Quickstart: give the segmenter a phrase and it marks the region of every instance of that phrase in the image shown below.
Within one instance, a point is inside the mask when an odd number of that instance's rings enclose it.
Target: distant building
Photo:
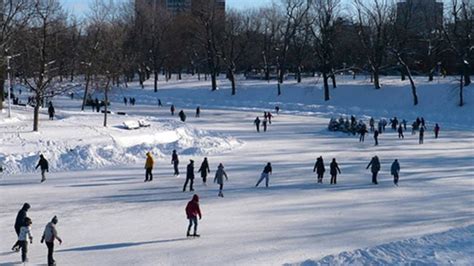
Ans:
[[[438,29],[442,28],[443,24],[443,3],[436,0],[403,0],[397,3],[397,24],[401,27],[406,27],[412,34],[417,35],[424,35]]]

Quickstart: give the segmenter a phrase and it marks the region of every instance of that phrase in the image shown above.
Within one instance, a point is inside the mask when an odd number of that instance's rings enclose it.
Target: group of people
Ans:
[[[184,110],[180,110],[180,112],[178,114],[179,117],[182,122],[185,122],[187,117],[185,113],[184,114]],[[200,106],[198,106],[196,107],[195,116],[197,118],[199,118],[201,113],[201,109]],[[176,108],[173,103],[170,107],[170,112],[173,117],[176,110]],[[159,104],[161,104],[161,102],[159,99]]]
[[[272,112],[264,112],[263,118],[264,117],[263,121],[262,122],[258,116],[257,116],[255,120],[254,119],[254,123],[256,127],[256,131],[259,132],[260,132],[260,126],[262,123],[263,131],[266,132],[267,130],[268,125],[271,125],[273,116],[271,113]],[[279,111],[279,108],[278,109]]]
[[[136,99],[133,97],[129,97],[129,99],[126,98],[128,97],[123,97],[124,106],[125,105],[129,104],[128,103],[132,106],[134,106],[136,102]]]
[[[33,237],[31,227],[33,223],[31,218],[28,217],[28,212],[31,207],[29,203],[24,203],[23,207],[18,213],[15,220],[14,228],[18,238],[11,250],[19,253],[21,249],[21,259],[24,264],[28,261],[27,253],[28,255],[28,248],[29,244],[33,244]],[[53,255],[54,251],[54,244],[56,239],[62,245],[62,240],[59,236],[56,227],[58,220],[57,216],[54,216],[46,225],[40,242],[46,244],[47,250],[47,256],[48,266],[52,266],[56,265]]]
[[[340,131],[359,135],[359,142],[365,142],[365,135],[370,132],[373,132],[374,143],[375,147],[379,145],[379,136],[386,130],[386,126],[389,124],[392,130],[398,132],[398,139],[404,139],[404,133],[407,129],[407,121],[404,119],[400,121],[397,117],[393,117],[388,121],[384,118],[379,120],[376,128],[375,120],[372,116],[369,121],[369,127],[361,120],[357,121],[356,116],[351,116],[350,120],[347,118],[345,119],[341,117],[339,119],[331,118],[328,127],[329,131]],[[419,144],[423,144],[426,127],[424,117],[418,118],[412,123],[412,135],[419,131]],[[436,123],[433,130],[434,132],[435,138],[438,138],[440,130],[440,126]]]

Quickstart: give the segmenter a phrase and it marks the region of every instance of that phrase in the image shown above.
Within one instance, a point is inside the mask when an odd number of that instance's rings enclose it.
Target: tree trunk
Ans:
[[[156,68],[154,71],[154,92],[157,92],[158,90],[158,78],[159,72]]]
[[[212,88],[211,90],[213,91],[217,90],[217,84],[216,77],[216,73],[213,71],[211,74],[211,78]]]
[[[336,78],[334,73],[332,73],[331,76],[332,81],[333,89],[337,88]]]
[[[411,72],[408,66],[405,62],[401,57],[400,55],[397,55],[397,59],[403,68],[402,71],[404,73],[408,76],[410,82],[412,93],[414,104],[415,106],[418,105],[418,100],[417,91],[415,83],[411,74]]]
[[[34,108],[33,128],[33,131],[37,132],[39,128],[39,113],[41,102],[41,97],[39,92],[37,92],[35,98],[36,102]]]
[[[326,72],[321,73],[323,74],[323,78],[324,94],[324,99],[325,101],[329,101],[330,100],[329,87],[328,80],[328,76]]]
[[[87,97],[88,90],[90,82],[90,76],[88,73],[86,77],[86,82],[84,94],[83,99],[81,110],[82,111],[84,111],[85,105],[86,105]]]
[[[110,78],[108,78],[107,81],[104,92],[104,121],[103,126],[106,127],[107,127],[107,123],[108,105],[108,89],[110,82]]]
[[[373,73],[373,80],[375,88],[375,89],[379,89],[381,88],[380,84],[379,75],[379,70],[377,69],[375,69]]]
[[[460,96],[459,101],[460,99],[459,103],[459,107],[460,106],[462,107],[464,104],[463,95],[464,83],[463,76],[461,76],[460,81],[460,91],[459,98]]]
[[[231,95],[235,95],[236,93],[236,86],[235,77],[233,69],[229,69],[229,80],[231,81],[231,85],[232,89]]]

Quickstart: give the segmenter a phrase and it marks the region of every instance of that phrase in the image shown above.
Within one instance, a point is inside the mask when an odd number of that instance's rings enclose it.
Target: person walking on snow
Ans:
[[[181,121],[184,122],[185,122],[186,118],[186,116],[183,110],[180,110],[179,114],[178,114],[180,118]]]
[[[267,118],[265,118],[262,123],[264,132],[268,131],[267,130]]]
[[[398,128],[398,138],[404,139],[403,128],[401,123]]]
[[[210,170],[207,157],[205,157],[199,169],[198,168],[198,172],[200,172],[202,180],[203,180],[203,184],[206,185],[207,179],[207,174],[210,173]]]
[[[21,210],[17,214],[14,226],[15,231],[18,237],[20,233],[21,227],[25,225],[25,218],[28,218],[27,215],[28,210],[30,209],[30,205],[28,203],[24,203],[24,204]],[[13,245],[12,250],[13,251],[18,252],[20,244],[18,240],[17,240],[15,244]]]
[[[20,229],[20,234],[19,232],[18,240],[19,246],[21,250],[21,258],[23,263],[26,263],[28,260],[27,256],[28,248],[28,239],[31,245],[33,242],[33,237],[31,232],[31,228],[32,220],[27,217],[24,219],[24,223]]]
[[[175,108],[176,107],[172,104],[170,108],[171,115],[174,116]]]
[[[179,176],[180,172],[179,174],[179,160],[176,150],[173,150],[172,155],[171,165],[172,164],[173,164],[174,170],[174,176]]]
[[[52,102],[49,102],[48,112],[49,116],[49,120],[53,120],[54,118],[55,112],[55,108],[53,106]]]
[[[259,127],[260,129],[260,121],[259,117],[256,117],[255,121],[254,119],[254,125],[255,123],[257,132],[260,132]]]
[[[194,237],[198,237],[201,235],[197,234],[198,220],[198,216],[200,221],[202,218],[202,216],[199,204],[199,195],[195,194],[192,199],[193,200],[189,201],[185,209],[186,214],[189,221],[189,223],[186,236],[188,237],[192,236]],[[194,226],[194,231],[193,235],[190,234],[192,226],[193,228]]]
[[[192,160],[190,160],[190,162],[187,166],[186,180],[183,187],[183,193],[184,191],[185,193],[188,182],[190,183],[190,191],[194,191],[193,187],[194,179],[194,161]]]
[[[374,125],[375,125],[375,121],[373,117],[371,117],[369,121],[370,132],[373,132],[375,130]]]
[[[420,126],[419,135],[419,144],[423,144],[424,140],[424,132],[425,130],[423,126],[421,128]]]
[[[214,182],[215,183],[219,184],[219,191],[218,196],[220,197],[224,197],[223,192],[224,178],[224,176],[227,181],[228,179],[228,177],[225,171],[224,172],[224,167],[222,163],[220,163],[217,170],[215,175]]]
[[[145,167],[146,171],[145,176],[145,180],[144,182],[152,181],[153,180],[153,176],[152,172],[154,165],[154,161],[152,156],[150,152],[147,152],[146,155],[147,158],[146,159]]]
[[[369,132],[367,131],[365,126],[363,127],[361,127],[359,131],[360,136],[359,138],[359,142],[364,142],[365,138],[365,134]]]
[[[399,174],[400,170],[400,166],[398,160],[399,159],[395,159],[391,166],[391,174],[393,175],[394,179],[394,183],[397,187],[398,186]]]
[[[45,176],[45,172],[49,172],[49,165],[48,161],[44,158],[43,154],[40,154],[40,159],[37,164],[35,168],[36,170],[39,166],[41,170],[41,177],[42,175],[41,183],[45,181],[46,180]]]
[[[372,177],[372,183],[374,184],[378,184],[377,179],[378,172],[380,171],[381,165],[380,167],[380,162],[378,156],[374,156],[371,160],[369,164],[368,164],[366,168],[367,170],[370,166],[371,167]]]
[[[256,187],[258,187],[261,182],[265,179],[266,183],[266,187],[270,186],[269,185],[269,175],[272,174],[272,167],[270,162],[268,162],[266,166],[265,166],[260,178],[255,186]]]
[[[199,118],[200,116],[200,107],[199,105],[196,109],[196,112],[195,117]]]
[[[47,261],[48,259],[48,266],[52,266],[55,265],[55,261],[53,256],[54,252],[54,241],[57,240],[59,241],[59,244],[62,244],[62,240],[58,235],[58,233],[56,227],[58,220],[57,216],[54,216],[51,221],[45,227],[43,235],[41,241],[41,243],[45,242],[46,245],[48,250]]]
[[[319,157],[318,157],[315,163],[313,170],[313,172],[316,172],[317,174],[317,183],[323,183],[323,179],[325,170],[325,168],[322,156],[321,156]]]
[[[268,122],[270,124],[271,124],[271,120],[273,116],[271,113],[272,112],[267,112]]]
[[[331,181],[330,184],[337,184],[337,176],[338,172],[340,175],[341,171],[335,158],[333,158],[331,163],[330,166]]]
[[[378,141],[379,131],[377,130],[374,131],[374,136],[375,146],[378,146]]]
[[[434,129],[435,138],[437,139],[439,135],[440,127],[438,124],[439,123],[436,123]]]

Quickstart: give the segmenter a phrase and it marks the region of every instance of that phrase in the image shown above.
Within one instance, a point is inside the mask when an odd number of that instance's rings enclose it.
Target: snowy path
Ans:
[[[470,131],[444,130],[441,139],[435,141],[430,134],[423,145],[418,145],[416,137],[410,135],[400,142],[394,133],[382,134],[380,147],[373,147],[370,136],[363,145],[354,137],[326,131],[327,119],[310,116],[282,115],[277,117],[267,133],[256,134],[251,124],[257,113],[238,111],[204,110],[202,119],[189,118],[189,124],[199,129],[212,130],[235,137],[245,143],[241,148],[208,157],[211,165],[211,179],[218,163],[223,161],[230,179],[225,186],[225,199],[217,198],[217,187],[211,183],[205,188],[196,178],[196,191],[202,198],[203,219],[200,224],[201,239],[189,240],[184,239],[187,222],[184,215],[184,207],[192,194],[180,192],[184,177],[173,178],[169,158],[158,159],[154,183],[144,184],[142,164],[127,165],[96,170],[51,173],[46,184],[38,184],[38,174],[25,174],[8,177],[0,183],[1,212],[0,217],[1,251],[8,251],[15,239],[11,226],[18,209],[25,200],[32,204],[33,233],[39,241],[44,224],[55,214],[60,217],[59,229],[65,242],[58,250],[56,257],[61,265],[276,265],[313,260],[348,250],[353,250],[445,231],[454,228],[470,225],[473,221],[474,134]],[[327,167],[332,157],[336,157],[343,173],[338,178],[338,186],[329,186],[327,172],[324,185],[317,185],[312,170],[315,158],[323,154]],[[379,187],[370,185],[370,172],[364,168],[373,155],[378,155],[383,163]],[[253,187],[266,161],[271,161],[274,167],[270,189]],[[402,167],[400,187],[394,187],[389,176],[389,165],[397,157]],[[31,247],[30,262],[35,265],[45,261],[45,248],[37,241]],[[19,261],[19,254],[1,253],[0,264]],[[196,170],[203,157],[181,156],[181,171],[189,158],[196,160]],[[165,116],[167,109],[158,113]],[[142,115],[148,115],[140,110],[136,111]]]

